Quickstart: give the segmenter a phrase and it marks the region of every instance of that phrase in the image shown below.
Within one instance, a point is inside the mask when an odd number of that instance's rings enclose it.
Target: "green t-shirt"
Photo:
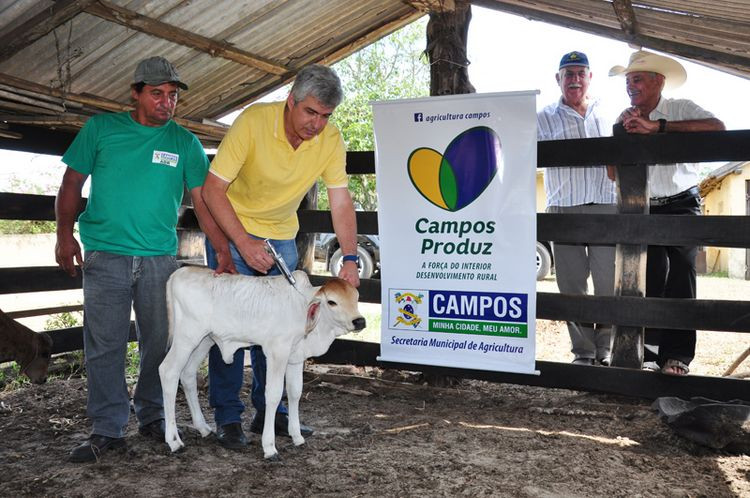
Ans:
[[[144,126],[133,120],[129,113],[103,114],[90,117],[61,160],[71,168],[82,174],[91,176],[91,187],[86,210],[78,217],[81,239],[86,250],[99,250],[123,255],[148,256],[176,254],[177,248],[176,223],[185,185],[190,189],[203,185],[209,164],[201,144],[193,134],[172,121],[160,127]]]

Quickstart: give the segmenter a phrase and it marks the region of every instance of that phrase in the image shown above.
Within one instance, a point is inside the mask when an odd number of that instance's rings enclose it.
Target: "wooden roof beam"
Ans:
[[[0,62],[5,61],[24,48],[30,45],[81,12],[95,0],[57,0],[51,8],[46,9],[10,31],[0,38]]]
[[[203,52],[207,53],[213,57],[220,57],[276,75],[283,75],[289,72],[287,68],[280,64],[239,49],[226,42],[214,40],[148,17],[103,0],[86,6],[85,12],[103,19],[120,24],[129,28]]]
[[[636,16],[632,5],[631,0],[613,0],[612,5],[616,16],[621,26],[624,33],[634,39],[638,31]]]
[[[6,74],[0,73],[0,84],[31,91],[52,97],[56,97],[65,100],[71,101],[109,111],[118,112],[132,109],[132,106],[128,106],[121,103],[100,97],[76,94],[71,92],[66,92]]]
[[[614,39],[634,45],[668,53],[678,56],[709,64],[716,64],[733,65],[741,67],[750,67],[750,57],[736,53],[732,54],[706,48],[693,46],[683,43],[637,34],[632,38],[624,34],[621,30],[604,26],[584,20],[546,12],[538,9],[513,4],[499,0],[471,0],[472,4],[495,10],[522,16],[531,20],[539,21]],[[717,69],[730,73],[732,69],[718,66]],[[743,77],[747,78],[746,74],[742,74]]]
[[[264,76],[255,86],[257,92],[253,98],[249,99],[245,89],[239,88],[221,96],[220,100],[216,95],[209,100],[200,104],[201,112],[208,112],[205,110],[210,108],[212,115],[221,116],[254,102],[271,91],[292,81],[299,69],[309,64],[318,63],[325,65],[331,65],[385,36],[423,17],[426,13],[419,11],[413,11],[379,27],[363,36],[351,42],[341,46],[333,52],[320,59],[315,59],[308,57],[301,57],[291,72],[280,77],[274,76]],[[222,105],[217,107],[219,100]]]
[[[456,10],[455,0],[404,0],[404,2],[416,9],[424,13],[433,12],[435,13],[452,12]]]
[[[50,96],[57,97],[108,111],[115,112],[128,111],[133,109],[133,106],[124,104],[104,98],[91,95],[85,95],[68,92],[63,93],[62,91],[5,74],[0,73],[0,84],[31,90],[38,93]],[[179,117],[173,117],[174,121],[183,126],[191,131],[220,139],[221,140],[229,127],[206,124]]]
[[[8,131],[1,129],[0,130],[0,138],[19,140],[23,138],[23,135],[19,133]]]
[[[79,114],[49,116],[45,115],[27,115],[23,116],[15,115],[4,115],[0,114],[0,120],[5,122],[39,126],[46,126],[50,127],[63,126],[67,126],[79,128],[83,126],[88,118],[88,116],[78,115]]]

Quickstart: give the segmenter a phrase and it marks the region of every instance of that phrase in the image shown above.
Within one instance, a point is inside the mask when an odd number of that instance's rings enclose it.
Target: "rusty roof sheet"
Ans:
[[[0,121],[76,128],[90,113],[129,108],[129,86],[136,63],[144,57],[160,54],[173,62],[191,89],[182,95],[178,111],[183,121],[207,143],[214,142],[224,133],[211,122],[246,105],[290,81],[301,67],[314,62],[331,64],[422,16],[425,9],[450,8],[452,0],[8,0],[0,3]],[[681,56],[744,77],[750,77],[750,2],[743,0],[705,2],[692,0],[531,0],[475,0],[471,3]]]

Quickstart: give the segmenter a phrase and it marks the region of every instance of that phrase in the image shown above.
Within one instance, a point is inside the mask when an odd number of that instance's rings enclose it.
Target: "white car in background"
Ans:
[[[357,255],[359,256],[359,279],[376,278],[380,278],[379,239],[377,235],[360,235],[358,237]],[[318,233],[315,239],[315,259],[325,261],[326,268],[333,275],[337,275],[341,267],[343,255],[335,234],[329,233]]]
[[[357,250],[360,261],[359,266],[359,278],[380,278],[379,241],[378,235],[358,235],[358,246]],[[340,249],[336,236],[331,233],[317,234],[315,241],[315,259],[325,262],[326,268],[333,275],[337,275],[342,263],[341,259],[343,255]],[[550,243],[536,241],[536,280],[543,280],[552,272],[553,264],[553,257]]]

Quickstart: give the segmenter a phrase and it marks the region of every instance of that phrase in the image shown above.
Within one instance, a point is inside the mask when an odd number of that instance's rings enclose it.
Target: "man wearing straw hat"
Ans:
[[[724,123],[688,99],[670,99],[662,97],[662,91],[676,89],[684,83],[687,76],[684,67],[673,59],[645,51],[638,51],[632,54],[627,67],[615,66],[609,72],[610,76],[625,75],[626,87],[632,106],[624,110],[618,119],[628,133],[647,134],[677,132],[721,131],[725,129]],[[666,165],[649,166],[648,181],[650,196],[650,214],[700,215],[699,176],[699,165],[695,163],[677,163]],[[697,246],[649,246],[647,256],[647,272],[646,295],[650,297],[681,298],[696,298],[696,273],[695,264]],[[686,376],[695,353],[696,330],[646,329],[646,341],[645,361],[654,360],[663,374]],[[609,176],[614,179],[612,168]]]

